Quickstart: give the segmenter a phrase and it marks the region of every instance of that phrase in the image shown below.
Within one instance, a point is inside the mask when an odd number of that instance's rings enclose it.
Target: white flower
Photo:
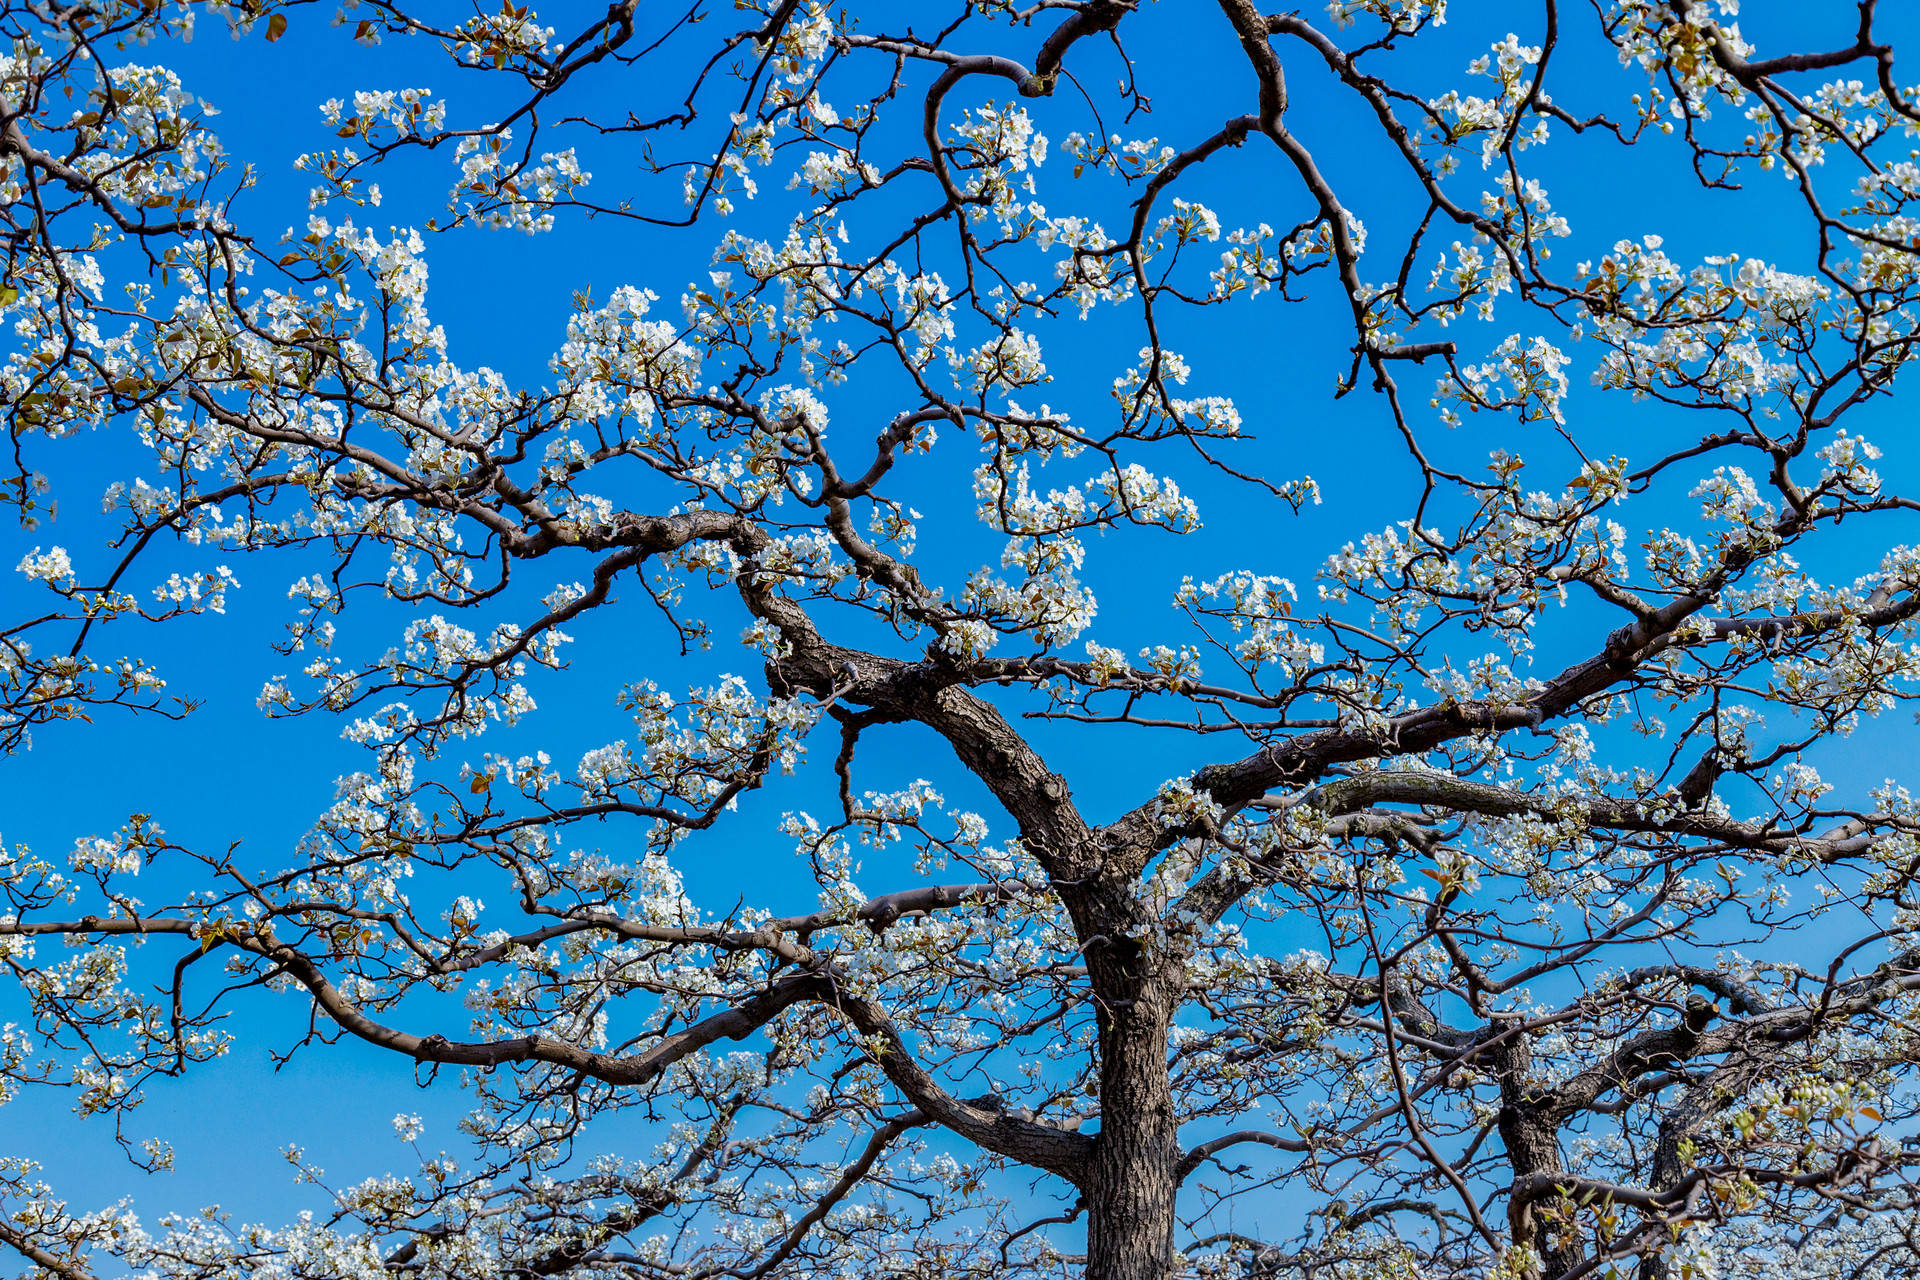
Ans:
[[[68,552],[60,546],[54,546],[43,553],[36,545],[16,566],[17,571],[33,580],[45,582],[58,588],[70,588],[74,581],[74,570]]]

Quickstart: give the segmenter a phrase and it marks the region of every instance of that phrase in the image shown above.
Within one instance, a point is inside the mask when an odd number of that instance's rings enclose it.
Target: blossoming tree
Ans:
[[[1886,408],[1920,335],[1920,111],[1877,0],[1816,6],[1743,32],[1734,0],[1551,0],[1448,15],[1444,0],[1338,0],[1322,13],[1100,0],[830,6],[796,0],[475,10],[397,0],[18,0],[0,10],[1,357],[18,570],[0,618],[0,738],[11,755],[141,716],[188,718],[222,665],[134,657],[149,639],[286,584],[285,630],[262,636],[236,608],[220,642],[285,654],[254,733],[326,719],[366,754],[295,847],[191,848],[146,814],[75,830],[70,856],[0,847],[1,1096],[59,1087],[149,1166],[170,1158],[136,1105],[225,1053],[379,1051],[395,1076],[463,1099],[470,1142],[255,1224],[43,1182],[46,1133],[3,1130],[0,1241],[36,1276],[848,1277],[1912,1276],[1920,816],[1896,755],[1865,779],[1850,734],[1916,693],[1920,563],[1899,481],[1911,430]],[[548,360],[505,372],[467,362],[428,307],[428,271],[469,272],[514,230],[605,243],[599,300],[578,280],[523,282],[528,311],[582,289]],[[437,84],[284,107],[310,201],[292,218],[213,130],[221,62],[268,46]],[[1346,546],[1302,547],[1310,453],[1326,489],[1379,495]],[[619,703],[632,733],[583,753],[540,745],[555,706]],[[1337,399],[1395,448],[1307,449]],[[1337,339],[1335,364],[1305,368],[1272,339],[1296,314]],[[1173,762],[1118,806],[1094,780],[1122,758]],[[696,866],[744,867],[724,898],[695,893]],[[1159,585],[1140,556],[1167,543],[1189,572]]]

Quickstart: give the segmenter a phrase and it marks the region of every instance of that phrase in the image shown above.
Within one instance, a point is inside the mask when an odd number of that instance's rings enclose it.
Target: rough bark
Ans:
[[[1554,1119],[1545,1094],[1531,1078],[1531,1053],[1524,1037],[1516,1037],[1498,1051],[1496,1059],[1502,1097],[1498,1126],[1518,1186],[1535,1177],[1566,1172]],[[1555,1230],[1548,1201],[1516,1194],[1509,1201],[1509,1222],[1514,1246],[1531,1249],[1538,1260],[1537,1277],[1556,1277],[1566,1274],[1581,1262],[1582,1250],[1578,1240]]]
[[[1085,1193],[1088,1206],[1087,1280],[1163,1280],[1171,1274],[1172,1240],[1180,1152],[1167,1066],[1169,1004],[1162,981],[1150,979],[1133,984],[1131,1001],[1109,1000],[1101,1020],[1100,1048],[1101,1129],[1095,1144]],[[1144,949],[1128,942],[1114,946],[1110,963],[1145,962]]]
[[[1650,1187],[1657,1192],[1671,1190],[1688,1171],[1681,1155],[1681,1143],[1699,1133],[1711,1119],[1739,1099],[1764,1076],[1771,1052],[1749,1050],[1708,1075],[1705,1080],[1684,1092],[1663,1118],[1653,1156]],[[1656,1252],[1642,1257],[1638,1270],[1639,1280],[1671,1280],[1673,1270],[1667,1257]]]

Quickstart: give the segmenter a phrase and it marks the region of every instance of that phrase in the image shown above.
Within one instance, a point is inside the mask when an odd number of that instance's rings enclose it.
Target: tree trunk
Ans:
[[[1517,1183],[1534,1175],[1565,1172],[1555,1120],[1540,1113],[1540,1104],[1531,1075],[1531,1049],[1523,1036],[1517,1038],[1496,1057],[1503,1103],[1497,1124]],[[1564,1275],[1580,1263],[1583,1251],[1573,1232],[1564,1224],[1549,1221],[1539,1201],[1522,1202],[1517,1199],[1509,1207],[1513,1244],[1533,1249],[1539,1261],[1535,1274],[1545,1280]]]
[[[1567,1224],[1547,1220],[1539,1201],[1523,1204],[1515,1203],[1510,1213],[1514,1244],[1533,1248],[1540,1261],[1538,1274],[1545,1280],[1565,1275],[1581,1262],[1583,1250]],[[1499,1124],[1518,1181],[1533,1175],[1565,1172],[1556,1132],[1550,1125],[1506,1107]]]
[[[1781,1049],[1776,1044],[1768,1054],[1755,1053],[1734,1060],[1688,1090],[1670,1108],[1660,1127],[1649,1184],[1654,1191],[1668,1190],[1687,1172],[1679,1152],[1682,1140],[1697,1135],[1707,1122],[1756,1085]],[[1656,1253],[1642,1258],[1639,1270],[1640,1280],[1671,1280],[1671,1269],[1665,1255]]]
[[[1173,1233],[1179,1150],[1167,1065],[1169,1002],[1161,982],[1148,979],[1127,983],[1131,1000],[1106,1002],[1101,1017],[1100,1044],[1101,1125],[1085,1192],[1088,1212],[1086,1280],[1166,1280],[1172,1273]]]

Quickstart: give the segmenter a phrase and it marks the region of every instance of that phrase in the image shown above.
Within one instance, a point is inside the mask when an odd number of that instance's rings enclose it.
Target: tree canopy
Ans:
[[[1051,1278],[1881,1280],[1920,1275],[1920,803],[1907,788],[1920,669],[1914,434],[1895,387],[1920,338],[1920,94],[1896,70],[1910,15],[1875,3],[1353,1],[1268,13],[1248,1],[970,0],[460,6],[410,0],[17,0],[0,7],[0,388],[9,430],[1,651],[0,1243],[22,1274],[72,1280]],[[166,1110],[238,1059],[268,1063],[227,1142],[293,1143],[279,1217],[239,1216],[153,1175],[176,1163]],[[419,1087],[420,1107],[357,1140],[373,1169],[331,1178],[298,1145],[339,1123],[297,1067]],[[110,1134],[132,1166],[122,1181],[54,1176],[68,1134]],[[111,812],[149,768],[131,744],[196,783]]]

